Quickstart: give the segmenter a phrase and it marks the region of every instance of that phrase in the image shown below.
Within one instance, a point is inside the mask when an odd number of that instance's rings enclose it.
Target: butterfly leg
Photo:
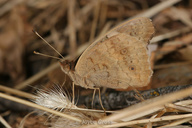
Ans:
[[[106,111],[102,103],[101,96],[100,88],[90,88],[94,90],[92,100],[92,109],[93,107],[93,103],[95,96],[96,90],[100,91],[99,92],[99,98],[100,104],[102,108],[103,109],[105,114],[106,114]]]
[[[139,91],[135,88],[133,88],[133,89],[137,95],[137,96],[134,97],[141,101],[144,101],[145,100]]]
[[[75,86],[73,81],[72,84],[72,93],[73,97],[72,100],[72,104],[74,104],[75,96]]]
[[[95,97],[96,89],[97,88],[93,88],[94,92],[93,93],[92,102],[91,106],[92,104],[92,109],[93,107],[93,102]]]
[[[102,108],[103,109],[105,114],[106,114],[106,111],[102,103],[101,97],[101,93],[100,88],[95,88],[98,89],[99,93],[99,98],[100,104]]]

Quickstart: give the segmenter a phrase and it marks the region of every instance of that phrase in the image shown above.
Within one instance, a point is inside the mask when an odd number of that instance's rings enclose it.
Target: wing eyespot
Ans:
[[[136,71],[136,67],[132,65],[130,67],[129,65],[129,70],[132,71]]]

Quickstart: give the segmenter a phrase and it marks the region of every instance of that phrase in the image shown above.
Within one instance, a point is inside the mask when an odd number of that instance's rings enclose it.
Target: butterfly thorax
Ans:
[[[70,62],[66,60],[65,61],[61,61],[60,63],[62,71],[69,76],[74,83],[75,85],[79,85],[85,88],[94,88],[94,86],[93,82],[90,81],[84,77],[82,77],[76,73],[76,71],[74,69],[72,62]]]

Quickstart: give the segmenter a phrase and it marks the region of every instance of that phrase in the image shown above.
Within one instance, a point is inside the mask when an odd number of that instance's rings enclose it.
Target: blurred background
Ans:
[[[36,31],[55,48],[64,56],[74,56],[78,58],[85,48],[98,37],[106,32],[116,25],[126,20],[141,16],[151,18],[156,30],[154,37],[151,41],[151,46],[154,50],[151,54],[151,60],[154,73],[150,83],[145,89],[155,88],[164,86],[177,85],[186,85],[192,83],[192,30],[192,0],[106,0],[35,0],[1,0],[0,3],[0,85],[21,90],[32,93],[38,88],[49,89],[54,85],[65,86],[65,88],[71,88],[71,82],[60,69],[58,62],[58,60],[34,54],[33,51],[34,51],[53,56],[59,57],[59,55],[54,51],[37,36],[32,31],[32,29]],[[0,112],[5,114],[6,120],[15,128],[27,112],[24,111],[22,114],[5,106],[5,100],[2,99],[0,106]],[[31,120],[35,122],[32,126],[30,125],[31,121],[28,121],[28,127],[46,127],[35,123],[37,117],[33,117]],[[88,90],[81,90],[80,95],[87,95],[93,92]]]

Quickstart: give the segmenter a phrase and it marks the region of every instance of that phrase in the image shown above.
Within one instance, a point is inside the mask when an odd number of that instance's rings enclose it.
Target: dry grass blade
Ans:
[[[78,121],[76,122],[81,122],[81,119],[68,115],[54,110],[44,107],[28,101],[14,97],[6,94],[0,93],[0,97],[13,101],[26,105],[32,107],[42,110],[47,112],[52,113],[58,116],[70,119],[71,120]]]
[[[158,4],[144,12],[137,15],[133,17],[130,18],[141,17],[141,16],[144,17],[152,17],[153,16],[164,9],[169,7],[181,1],[182,0],[168,0],[164,1]]]
[[[156,70],[156,69],[167,68],[174,66],[188,65],[190,65],[192,62],[192,61],[189,61],[185,62],[171,63],[167,64],[155,65],[153,69]]]
[[[73,51],[76,51],[76,46],[77,48],[76,43],[76,36],[75,21],[75,13],[74,15],[75,5],[76,1],[74,0],[68,0],[69,4],[68,11],[68,21],[69,35],[69,41],[71,46],[70,47],[71,49],[70,50],[72,53],[69,54],[72,54],[73,57],[74,55],[73,56]]]
[[[192,112],[192,108],[186,107],[185,106],[175,105],[170,103],[168,104],[167,104],[164,106],[176,109],[182,111],[188,112]]]
[[[20,3],[24,1],[22,0],[17,0],[15,1],[8,1],[4,6],[0,8],[0,16],[1,16],[12,9],[12,8],[18,4],[20,4]]]
[[[0,122],[7,128],[11,128],[11,126],[4,120],[2,116],[0,116]]]
[[[106,117],[101,120],[106,121],[108,121],[119,122],[120,120],[124,122],[122,123],[116,123],[111,126],[102,126],[105,127],[120,127],[124,126],[131,125],[138,123],[138,121],[126,122],[129,121],[130,121],[134,119],[140,118],[146,115],[150,114],[159,110],[163,109],[163,106],[167,103],[169,103],[179,99],[183,98],[192,94],[192,88],[188,88],[183,90],[169,94],[168,94],[151,99],[145,101],[132,106],[119,111],[119,112]],[[176,119],[181,119],[185,117],[185,118],[192,117],[192,114],[188,114],[180,116],[178,115],[172,117],[170,116],[165,117],[165,120]],[[146,119],[139,122],[142,123],[148,123],[149,121],[153,122],[154,121],[160,121],[163,119],[161,118],[156,118],[154,119]],[[92,125],[93,127],[96,125]]]
[[[5,92],[8,93],[9,93],[19,96],[31,99],[33,99],[34,95],[28,93],[18,90],[6,87],[7,86],[0,85],[0,90]]]
[[[55,63],[53,64],[42,71],[33,76],[19,84],[15,86],[15,89],[20,89],[18,90],[22,89],[36,81],[44,76],[49,72],[59,67],[59,63]]]
[[[169,39],[184,33],[191,31],[191,28],[187,27],[177,30],[175,30],[175,31],[160,35],[153,38],[150,42],[151,44],[156,43],[165,39]]]
[[[158,128],[161,128],[168,127],[180,125],[181,124],[189,121],[192,120],[192,118],[187,118],[179,120],[178,120],[171,123],[167,125],[165,125],[161,127]]]
[[[24,128],[25,122],[26,119],[31,115],[35,113],[34,111],[29,113],[22,119],[22,122],[21,120],[20,124],[19,128]]]
[[[96,28],[99,16],[100,6],[100,0],[98,0],[95,6],[94,11],[94,20],[92,22],[91,34],[90,37],[89,42],[92,42],[94,38],[96,32]]]
[[[128,126],[136,124],[140,124],[147,123],[152,122],[150,123],[154,122],[158,122],[167,121],[180,119],[187,118],[192,118],[192,114],[185,114],[181,115],[177,115],[169,116],[158,117],[160,118],[148,119],[138,120],[126,122],[113,124],[108,126],[102,126],[105,128],[119,127]]]
[[[122,120],[127,121],[135,119],[151,113],[155,111],[152,110],[156,109],[161,108],[167,103],[172,102],[174,101],[185,97],[191,95],[192,91],[192,88],[187,88],[189,89],[186,89],[173,93],[161,96],[148,100],[145,101],[138,104],[132,106],[128,108],[121,110],[120,113],[109,116],[104,119],[105,120],[112,120],[110,121]]]

